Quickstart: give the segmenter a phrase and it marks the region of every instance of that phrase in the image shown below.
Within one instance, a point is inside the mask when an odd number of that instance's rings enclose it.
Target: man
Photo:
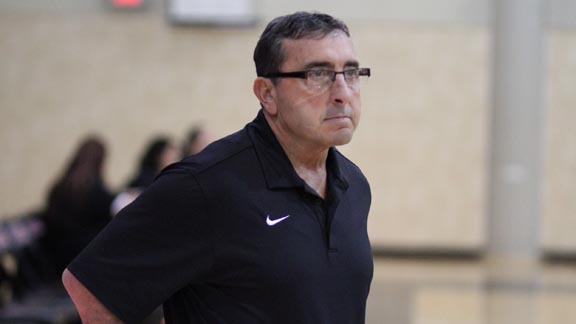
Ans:
[[[350,142],[360,117],[360,78],[369,75],[369,69],[360,69],[346,24],[325,14],[300,12],[277,18],[266,27],[255,49],[254,57],[258,76],[252,88],[262,107],[257,117],[242,130],[210,145],[202,152],[167,168],[137,200],[122,211],[92,244],[70,264],[62,278],[85,323],[136,323],[163,302],[166,323],[275,323],[355,324],[364,322],[366,301],[372,277],[373,264],[366,226],[371,197],[369,186],[361,171],[333,147]]]

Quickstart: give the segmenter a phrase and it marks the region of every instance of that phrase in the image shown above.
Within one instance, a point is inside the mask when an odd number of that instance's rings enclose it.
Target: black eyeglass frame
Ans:
[[[310,70],[301,71],[287,72],[280,72],[270,73],[260,76],[267,78],[297,78],[308,79],[308,73],[319,70],[312,69]],[[346,80],[346,77],[345,73],[351,70],[358,70],[358,77],[363,76],[370,77],[371,73],[370,68],[357,68],[353,69],[344,70],[339,72],[336,71],[323,69],[323,71],[329,71],[334,73],[331,81],[334,82],[337,74],[342,74]]]

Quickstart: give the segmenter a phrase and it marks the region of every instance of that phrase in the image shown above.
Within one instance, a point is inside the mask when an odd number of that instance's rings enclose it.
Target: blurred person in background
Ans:
[[[180,159],[178,149],[171,139],[167,136],[159,135],[151,139],[146,146],[139,161],[138,169],[134,176],[128,183],[126,187],[121,193],[117,195],[112,204],[112,214],[115,215],[123,208],[130,203],[146,188],[152,183],[161,170]]]
[[[90,242],[111,219],[110,207],[114,196],[104,183],[102,174],[106,156],[106,150],[104,142],[96,136],[90,136],[81,142],[59,179],[54,183],[49,191],[46,208],[43,214],[43,219],[45,226],[45,234],[44,241],[48,251],[53,259],[58,273],[62,272],[67,264]]]
[[[206,129],[206,128],[200,125],[194,125],[189,131],[183,143],[182,152],[182,158],[197,154],[201,151],[208,145],[212,142],[212,136]]]
[[[142,190],[149,186],[160,172],[163,169],[167,166],[179,160],[178,152],[176,146],[170,138],[166,136],[157,136],[149,142],[140,160],[138,171],[129,182],[127,188],[138,188]]]

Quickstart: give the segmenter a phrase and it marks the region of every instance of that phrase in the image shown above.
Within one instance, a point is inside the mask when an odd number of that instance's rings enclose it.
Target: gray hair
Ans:
[[[324,37],[333,31],[338,30],[344,32],[349,38],[350,34],[348,28],[344,22],[326,14],[314,12],[296,12],[296,13],[275,18],[268,24],[260,37],[255,49],[253,58],[255,63],[257,75],[262,76],[271,73],[279,72],[280,67],[285,58],[282,49],[282,41],[285,39],[302,39],[306,38],[319,39]]]

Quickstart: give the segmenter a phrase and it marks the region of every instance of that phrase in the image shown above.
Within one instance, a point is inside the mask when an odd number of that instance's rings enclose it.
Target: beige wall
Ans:
[[[0,168],[0,217],[7,217],[42,205],[45,191],[57,175],[81,136],[92,131],[102,134],[110,148],[106,177],[111,186],[118,189],[129,175],[145,142],[151,135],[162,132],[180,139],[192,124],[201,120],[219,137],[240,128],[255,115],[258,105],[251,92],[254,71],[251,54],[262,26],[242,29],[197,27],[193,28],[173,28],[159,15],[123,15],[107,13],[49,14],[0,14],[0,145],[4,153]],[[370,232],[374,244],[392,247],[476,248],[484,244],[484,215],[488,118],[489,33],[486,28],[479,26],[418,25],[366,23],[354,19],[350,24],[361,63],[373,69],[373,76],[363,88],[363,118],[354,142],[341,149],[364,170],[372,185],[373,193]],[[574,134],[569,121],[576,99],[569,89],[574,83],[574,69],[563,69],[565,63],[574,68],[574,34],[552,33],[553,60],[551,64],[549,133],[546,160],[550,176],[546,178],[546,207],[544,220],[547,245],[564,244],[576,248],[568,224],[573,226],[575,182],[566,180],[575,173]]]
[[[573,254],[576,250],[576,103],[576,30],[558,30],[550,34],[548,40],[548,66],[547,107],[548,111],[547,118],[546,141],[544,161],[545,160],[543,197],[542,244],[544,249]]]
[[[355,30],[355,39],[362,58],[374,68],[374,76],[364,90],[364,119],[355,141],[347,150],[366,172],[372,184],[374,201],[371,217],[372,240],[389,246],[428,247],[459,247],[472,248],[482,245],[484,235],[483,216],[485,161],[487,74],[487,45],[486,31],[478,28],[434,28],[395,26],[368,26]]]
[[[161,132],[181,138],[193,123],[202,121],[220,136],[242,127],[257,112],[257,103],[250,94],[254,68],[250,65],[253,40],[257,37],[257,30],[205,29],[188,30],[171,28],[165,24],[162,17],[99,15],[84,14],[76,16],[5,16],[0,19],[0,30],[2,42],[1,74],[0,78],[2,95],[0,101],[2,116],[0,127],[2,146],[6,149],[2,165],[1,214],[11,214],[41,203],[43,192],[59,171],[80,137],[87,133],[98,132],[108,140],[110,155],[106,177],[112,185],[119,186],[127,179],[144,144],[150,136]]]

